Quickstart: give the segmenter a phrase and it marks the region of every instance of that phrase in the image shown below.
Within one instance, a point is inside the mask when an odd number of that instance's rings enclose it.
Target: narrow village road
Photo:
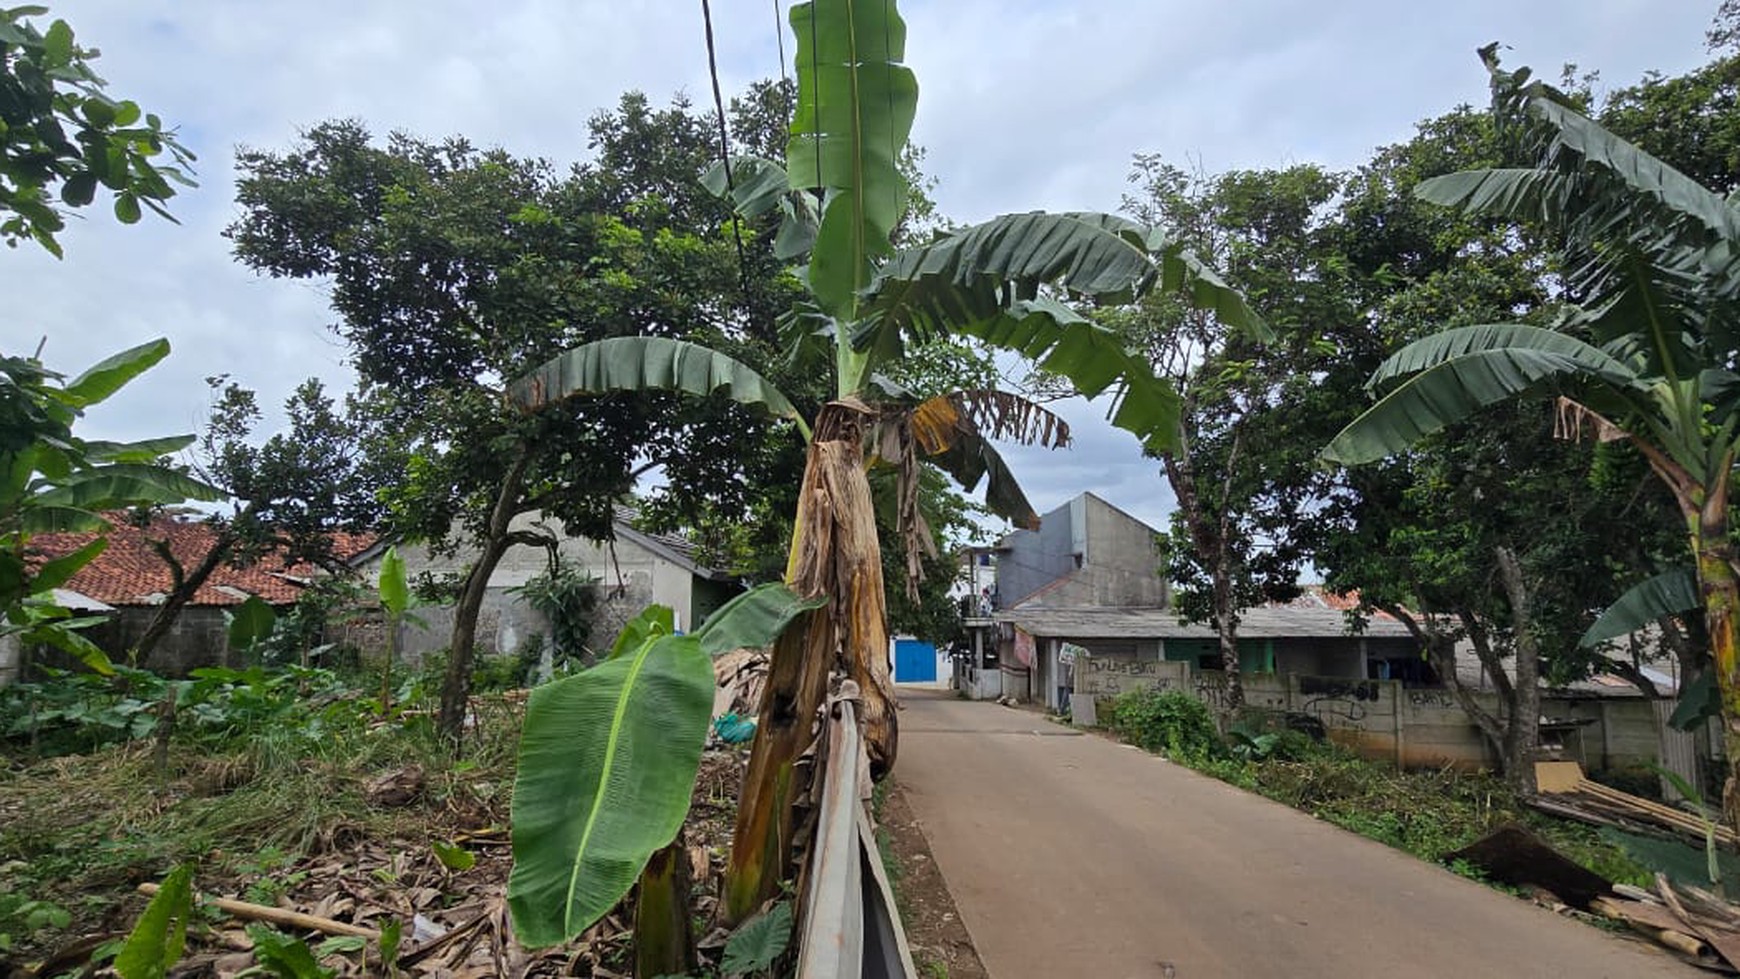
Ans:
[[[1067,729],[1028,712],[954,699],[947,692],[903,690],[897,780],[920,823],[985,966],[993,979],[1157,979],[1364,977],[1554,977],[1558,979],[1685,977],[1701,974],[1653,949],[1563,918],[1267,800],[1128,747]]]

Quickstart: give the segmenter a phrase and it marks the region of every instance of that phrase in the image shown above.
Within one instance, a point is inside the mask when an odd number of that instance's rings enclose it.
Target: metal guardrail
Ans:
[[[803,921],[797,973],[799,979],[916,979],[917,974],[876,844],[865,801],[868,772],[856,710],[857,687],[847,680],[829,706],[823,785],[803,907]]]

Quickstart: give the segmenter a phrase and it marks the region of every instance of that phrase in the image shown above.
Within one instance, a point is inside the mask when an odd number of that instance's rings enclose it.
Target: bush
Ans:
[[[1220,744],[1218,732],[1208,707],[1190,694],[1178,691],[1129,691],[1112,702],[1111,729],[1122,738],[1151,752],[1163,752],[1169,757],[1186,762],[1202,762],[1214,756]]]

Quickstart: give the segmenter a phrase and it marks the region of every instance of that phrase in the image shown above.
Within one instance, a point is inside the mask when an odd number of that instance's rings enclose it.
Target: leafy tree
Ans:
[[[176,193],[175,184],[191,187],[189,166],[195,158],[156,117],[129,100],[116,100],[105,93],[106,83],[91,67],[100,52],[77,45],[72,27],[57,18],[44,31],[33,18],[47,14],[46,7],[26,6],[0,10],[0,239],[11,246],[30,238],[58,257],[63,253],[55,235],[66,227],[63,207],[80,208],[92,203],[101,187],[113,193],[113,213],[122,223],[137,223],[143,206],[172,221],[164,203]]]
[[[1178,506],[1172,519],[1170,575],[1181,585],[1177,602],[1183,618],[1211,623],[1218,633],[1230,707],[1243,706],[1237,638],[1238,612],[1256,603],[1294,598],[1305,555],[1297,532],[1313,497],[1299,490],[1313,479],[1313,452],[1292,439],[1274,437],[1273,408],[1316,380],[1299,362],[1332,349],[1315,331],[1319,325],[1351,316],[1335,252],[1326,245],[1325,211],[1340,189],[1340,178],[1307,164],[1280,171],[1233,172],[1212,177],[1188,173],[1149,154],[1137,157],[1131,178],[1139,192],[1125,197],[1125,211],[1141,222],[1160,227],[1224,271],[1232,285],[1262,300],[1277,339],[1267,344],[1174,294],[1149,294],[1140,305],[1108,312],[1104,321],[1124,335],[1180,390],[1182,405],[1171,446],[1157,451]]]
[[[1736,251],[1740,217],[1722,197],[1579,114],[1559,91],[1527,79],[1527,71],[1503,72],[1490,47],[1482,52],[1493,78],[1495,114],[1538,159],[1536,167],[1464,171],[1427,181],[1417,191],[1425,199],[1473,214],[1540,221],[1560,234],[1570,309],[1553,328],[1507,323],[1464,326],[1415,342],[1394,355],[1373,375],[1373,385],[1395,387],[1328,445],[1325,457],[1348,464],[1377,460],[1497,402],[1533,395],[1555,398],[1566,425],[1632,444],[1674,494],[1697,565],[1699,590],[1717,672],[1731,756],[1740,745],[1740,666],[1736,654],[1740,591],[1729,524],[1728,482],[1740,440],[1740,418],[1729,395],[1739,381],[1730,369],[1734,351]],[[1740,816],[1740,795],[1731,776],[1724,802],[1731,817]]]
[[[334,532],[371,530],[381,519],[378,495],[402,460],[393,455],[374,406],[362,395],[348,395],[341,410],[316,378],[302,382],[284,405],[290,427],[255,446],[255,429],[261,416],[254,392],[221,376],[207,379],[215,394],[206,428],[195,445],[197,475],[224,491],[234,507],[202,518],[211,531],[206,551],[188,565],[163,541],[154,542],[154,551],[171,571],[171,587],[129,654],[136,663],[146,660],[202,586],[221,566],[250,566],[268,558],[289,564],[308,563],[336,570],[347,555],[334,552]]]
[[[262,272],[293,278],[330,278],[339,334],[350,346],[366,392],[383,408],[382,422],[410,463],[387,491],[394,531],[471,558],[458,592],[440,724],[456,739],[466,705],[478,615],[491,572],[509,547],[547,544],[549,534],[528,528],[521,516],[541,514],[559,519],[569,533],[608,539],[614,505],[643,473],[662,467],[679,511],[706,501],[726,511],[745,511],[763,475],[783,462],[763,452],[769,422],[722,400],[680,403],[650,395],[622,396],[529,416],[503,405],[502,382],[566,347],[601,337],[638,334],[701,338],[759,361],[769,341],[755,332],[762,320],[737,314],[781,290],[778,266],[739,267],[724,229],[728,210],[695,187],[709,143],[705,123],[679,106],[656,112],[634,94],[591,125],[598,161],[559,177],[546,163],[475,148],[460,138],[432,144],[395,134],[381,147],[354,121],[318,125],[290,153],[242,152],[238,195],[245,214],[229,230],[239,259]]]
[[[801,617],[774,644],[771,669],[739,811],[725,901],[727,918],[740,920],[776,892],[792,858],[795,767],[836,667],[858,684],[871,771],[883,775],[894,765],[898,735],[886,660],[887,637],[881,559],[864,460],[868,451],[900,472],[897,505],[903,538],[920,548],[925,536],[917,504],[921,455],[973,485],[988,475],[987,499],[1001,511],[1020,498],[988,442],[992,436],[1054,443],[1056,418],[1022,399],[975,391],[917,400],[878,378],[877,365],[899,362],[909,342],[956,334],[1020,353],[1069,380],[1086,396],[1113,393],[1112,420],[1158,448],[1171,444],[1179,398],[1112,334],[1073,310],[1062,296],[1128,303],[1153,290],[1178,291],[1244,329],[1261,332],[1261,321],[1180,243],[1135,222],[1106,215],[1028,213],[1000,218],[896,252],[893,240],[909,195],[898,164],[916,111],[916,80],[904,65],[904,26],[892,3],[881,6],[821,0],[793,6],[799,103],[783,165],[767,159],[733,160],[712,180],[750,220],[778,220],[774,255],[807,259],[804,276],[810,295],[789,317],[797,336],[830,356],[834,398],[817,413],[813,424],[763,376],[727,353],[652,335],[603,340],[569,351],[514,383],[514,397],[533,408],[573,395],[662,388],[702,395],[722,391],[793,422],[810,440],[786,580],[795,593],[828,598],[829,607]]]
[[[161,457],[186,447],[195,439],[191,435],[122,443],[86,440],[73,434],[73,422],[169,354],[170,344],[161,338],[112,355],[69,380],[34,357],[0,356],[0,616],[0,641],[53,645],[100,672],[111,672],[107,655],[77,631],[102,620],[76,617],[53,601],[52,592],[107,549],[105,512],[130,507],[222,499],[222,492],[161,463]],[[91,542],[68,554],[46,560],[29,546],[33,534],[98,532]]]

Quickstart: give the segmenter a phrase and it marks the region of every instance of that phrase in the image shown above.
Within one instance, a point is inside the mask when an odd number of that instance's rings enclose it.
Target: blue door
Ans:
[[[894,678],[896,682],[935,682],[937,678],[937,657],[934,645],[920,641],[900,639],[895,641]]]

